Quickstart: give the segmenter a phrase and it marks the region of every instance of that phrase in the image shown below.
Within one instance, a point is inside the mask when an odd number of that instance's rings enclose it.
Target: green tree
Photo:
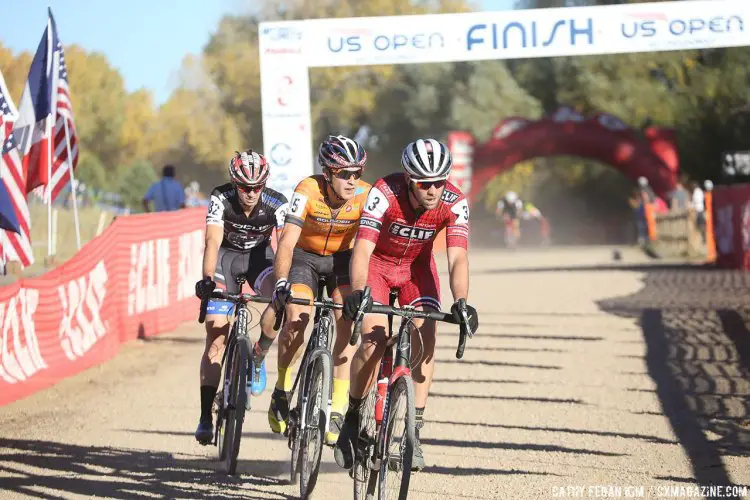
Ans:
[[[126,168],[121,170],[121,174],[117,184],[117,191],[121,195],[123,204],[130,207],[133,211],[140,212],[141,201],[149,188],[158,178],[151,163],[144,161],[138,161]]]

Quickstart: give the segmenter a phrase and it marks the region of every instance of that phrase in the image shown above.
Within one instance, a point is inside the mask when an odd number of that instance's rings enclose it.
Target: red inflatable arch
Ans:
[[[562,107],[550,116],[534,121],[518,117],[512,117],[504,120],[496,127],[490,140],[474,149],[473,172],[469,199],[473,203],[489,181],[498,174],[510,169],[519,162],[533,158],[566,155],[593,159],[613,166],[635,183],[640,175],[646,177],[657,195],[664,199],[675,186],[679,167],[679,162],[674,139],[674,130],[649,127],[642,134],[614,116],[600,112],[590,117],[585,117],[569,107]]]

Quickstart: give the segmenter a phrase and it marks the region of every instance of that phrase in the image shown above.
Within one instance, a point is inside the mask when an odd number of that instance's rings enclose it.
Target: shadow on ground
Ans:
[[[168,453],[146,450],[104,447],[77,446],[46,441],[0,439],[0,492],[7,492],[39,498],[51,498],[49,491],[54,491],[56,495],[75,495],[122,499],[149,497],[209,499],[251,498],[261,494],[266,498],[287,500],[295,497],[273,491],[274,487],[288,484],[272,476],[288,469],[288,463],[274,460],[241,460],[238,469],[241,475],[232,478],[217,470],[216,462],[201,456],[182,459]],[[321,474],[340,471],[335,465],[323,463],[321,467]]]
[[[644,287],[632,295],[603,300],[598,305],[602,310],[616,315],[635,318],[639,321],[647,348],[646,361],[649,374],[656,384],[656,392],[662,407],[662,414],[668,418],[673,430],[691,463],[695,483],[702,485],[732,485],[723,460],[725,456],[750,456],[750,333],[747,326],[750,321],[750,274],[687,266],[682,268],[638,269],[644,273]]]

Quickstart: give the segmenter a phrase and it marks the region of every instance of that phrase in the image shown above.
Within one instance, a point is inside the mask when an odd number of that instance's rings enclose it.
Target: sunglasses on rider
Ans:
[[[430,189],[433,185],[437,188],[441,188],[445,185],[446,181],[444,180],[438,180],[436,181],[412,181],[418,189],[426,191]]]
[[[265,186],[265,184],[261,184],[257,185],[249,186],[235,185],[238,190],[243,192],[244,193],[248,194],[253,193],[257,193],[263,190]]]
[[[362,169],[356,170],[334,169],[329,169],[332,176],[342,180],[349,180],[353,176],[355,180],[361,179],[362,174]]]

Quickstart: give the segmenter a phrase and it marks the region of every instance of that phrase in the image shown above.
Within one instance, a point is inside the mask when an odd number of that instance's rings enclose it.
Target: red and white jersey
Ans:
[[[447,181],[437,208],[417,213],[409,203],[407,179],[403,173],[394,173],[376,181],[370,191],[361,216],[357,238],[361,238],[377,243],[373,253],[382,259],[396,264],[409,263],[422,254],[432,252],[433,242],[440,231],[446,228],[446,242],[448,247],[468,248],[469,222],[469,210],[468,203],[461,191],[451,183]]]

